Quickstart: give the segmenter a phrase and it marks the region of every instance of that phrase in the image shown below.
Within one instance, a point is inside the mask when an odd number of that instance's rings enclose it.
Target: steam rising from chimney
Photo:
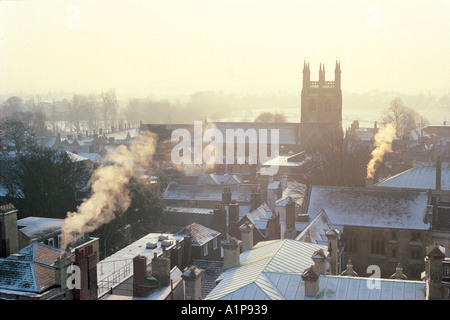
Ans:
[[[383,160],[383,156],[388,152],[392,152],[392,142],[394,138],[396,133],[396,129],[394,124],[389,123],[384,127],[377,132],[374,137],[374,143],[375,149],[371,153],[372,158],[367,165],[367,173],[366,178],[373,179],[375,172],[379,165]]]
[[[155,148],[155,139],[152,133],[148,132],[142,132],[140,136],[136,138],[130,149],[122,145],[117,148],[109,157],[110,165],[100,167],[94,171],[87,185],[91,188],[91,197],[87,199],[77,208],[77,212],[68,212],[62,231],[62,244],[61,248],[65,250],[68,244],[74,242],[83,236],[84,233],[91,232],[115,218],[115,212],[119,210],[123,212],[128,209],[131,201],[127,187],[130,180],[135,174],[135,168],[138,166],[148,170]]]

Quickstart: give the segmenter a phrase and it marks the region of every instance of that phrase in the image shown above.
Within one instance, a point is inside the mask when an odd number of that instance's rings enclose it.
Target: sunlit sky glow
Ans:
[[[175,0],[96,0],[76,1],[0,1],[0,94],[52,92],[60,91],[86,93],[115,88],[119,95],[145,96],[151,93],[162,95],[187,94],[202,90],[223,90],[229,92],[296,92],[301,90],[303,59],[310,61],[313,81],[318,78],[319,63],[325,63],[327,80],[334,80],[334,65],[337,58],[341,61],[343,90],[361,92],[375,89],[411,93],[430,92],[448,92],[450,85],[450,0],[395,1],[331,0],[312,1],[286,0],[229,0],[225,1]]]

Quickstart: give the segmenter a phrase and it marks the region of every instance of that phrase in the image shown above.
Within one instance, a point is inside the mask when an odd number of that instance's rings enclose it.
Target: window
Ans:
[[[343,249],[347,252],[357,252],[357,238],[352,236],[348,237],[346,237],[344,241],[345,241],[345,249]]]
[[[218,246],[218,244],[217,237],[213,239],[213,250],[216,250]]]
[[[208,254],[208,244],[205,244],[203,247],[203,252],[204,256],[207,256]]]
[[[421,255],[422,250],[416,248],[411,250],[411,259],[416,260],[420,260],[422,258]]]
[[[47,238],[47,245],[54,247],[54,239],[53,238],[49,238],[48,240]]]
[[[411,241],[421,241],[421,236],[419,232],[412,232],[411,235]]]
[[[58,246],[56,247],[61,248],[62,242],[62,235],[61,234],[57,236]]]
[[[392,230],[391,233],[391,240],[397,240],[397,232],[394,230]]]
[[[384,254],[384,240],[380,238],[374,238],[371,240],[371,244],[370,253],[373,254]]]
[[[391,257],[393,258],[397,258],[397,249],[396,248],[392,248],[391,253]]]

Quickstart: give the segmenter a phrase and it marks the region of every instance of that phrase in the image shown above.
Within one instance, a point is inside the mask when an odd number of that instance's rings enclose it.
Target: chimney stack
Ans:
[[[239,229],[241,233],[242,245],[242,251],[253,248],[253,233],[254,225],[248,221],[242,225]]]
[[[334,228],[332,228],[326,232],[326,235],[328,239],[328,249],[330,261],[330,274],[333,275],[338,275],[339,273],[339,250],[338,246],[339,236],[340,232]]]
[[[225,206],[229,205],[232,199],[231,188],[229,187],[225,187],[223,192],[222,195],[222,204]]]
[[[61,292],[64,292],[68,290],[67,281],[69,277],[69,275],[67,271],[70,266],[72,265],[73,261],[72,262],[73,255],[70,255],[64,254],[59,258],[55,261],[53,265],[55,268],[55,285],[60,286],[61,288]]]
[[[235,200],[233,200],[229,203],[228,208],[228,233],[232,236],[239,238],[238,224],[239,220],[239,203]]]
[[[312,260],[314,261],[314,272],[318,275],[322,275],[320,274],[326,275],[327,263],[327,258],[323,250],[324,249],[320,249],[316,251],[315,251],[312,256]]]
[[[295,215],[295,201],[290,197],[288,202],[286,205],[286,233],[290,235],[296,235],[295,220],[296,222]]]
[[[276,240],[281,238],[281,229],[280,218],[279,214],[275,214],[274,212],[267,222],[268,241],[269,240]]]
[[[227,225],[227,213],[224,205],[222,204],[218,204],[214,210],[213,213],[213,223],[214,227],[213,229],[220,232],[221,234],[220,238],[222,240],[226,238],[228,230]]]
[[[202,300],[201,279],[203,274],[205,270],[196,267],[196,266],[192,266],[181,276],[185,282],[185,300]]]
[[[445,255],[439,244],[435,242],[432,246],[427,246],[426,249],[428,262],[426,266],[426,298],[429,300],[438,300],[442,299],[443,293],[442,279],[443,275],[443,262],[446,256]]]
[[[277,200],[281,199],[283,194],[283,190],[281,182],[279,182],[277,189]]]
[[[243,242],[233,237],[229,237],[222,243],[222,247],[224,252],[223,261],[223,269],[225,270],[232,267],[238,266],[240,262],[241,244]]]
[[[97,262],[98,264],[97,252],[93,251],[93,245],[89,245],[81,248],[75,248],[75,260],[74,265],[78,266],[80,271],[80,287],[73,290],[74,300],[97,300],[98,296],[97,295],[98,291],[97,282]]]
[[[305,283],[305,296],[308,297],[315,297],[317,294],[319,287],[319,277],[314,270],[314,266],[312,266],[305,270],[301,276],[303,280]]]
[[[366,188],[370,188],[373,187],[374,183],[374,179],[372,178],[367,177],[365,180],[365,186]]]
[[[257,209],[261,204],[261,194],[260,189],[256,188],[253,188],[250,197],[250,206],[251,204],[250,212],[251,212]]]
[[[18,236],[17,215],[18,210],[11,204],[8,204],[0,206],[0,257],[7,257],[11,254],[19,250]]]
[[[192,238],[189,234],[187,230],[186,229],[186,234],[183,241],[184,246],[183,259],[183,266],[189,266],[191,263],[192,243]]]
[[[441,190],[441,185],[442,165],[440,159],[440,157],[439,156],[436,162],[436,190]]]
[[[146,285],[148,275],[147,272],[147,258],[141,255],[137,255],[133,260],[133,296],[140,297],[144,297],[148,296],[148,288],[144,285]]]
[[[167,257],[161,256],[159,257],[154,257],[151,262],[152,276],[158,280],[159,287],[160,286],[168,286],[170,283],[170,259]]]

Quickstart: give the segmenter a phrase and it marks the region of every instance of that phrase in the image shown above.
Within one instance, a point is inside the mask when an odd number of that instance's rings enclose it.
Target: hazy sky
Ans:
[[[96,93],[115,87],[119,97],[130,94],[139,96],[193,93],[200,90],[223,90],[227,92],[261,92],[285,90],[289,92],[301,91],[303,60],[307,59],[311,65],[311,80],[318,80],[319,62],[325,63],[327,80],[334,80],[334,66],[337,57],[341,61],[343,90],[361,92],[373,89],[396,91],[407,93],[432,92],[442,93],[450,90],[450,0],[355,1],[245,0],[136,0],[34,1],[0,1],[0,94],[58,91]]]

